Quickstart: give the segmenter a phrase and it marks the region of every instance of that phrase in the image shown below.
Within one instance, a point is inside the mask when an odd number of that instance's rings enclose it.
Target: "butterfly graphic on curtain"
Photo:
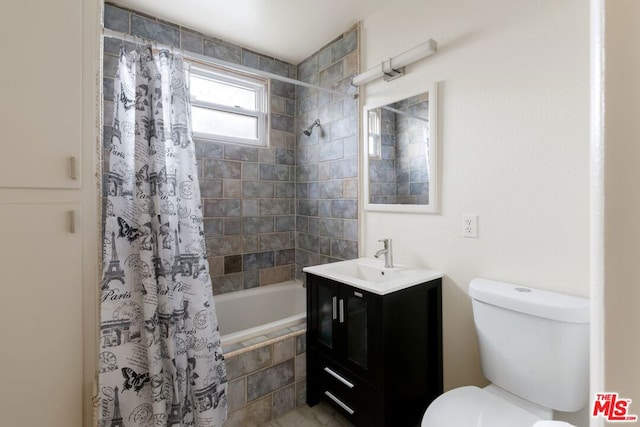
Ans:
[[[119,237],[126,237],[129,242],[131,243],[143,234],[139,228],[135,228],[131,226],[121,217],[116,217],[119,225]]]
[[[143,374],[139,374],[129,367],[125,367],[121,369],[124,378],[123,391],[132,389],[133,388],[137,395],[142,390],[145,385],[150,382],[150,377],[148,372]]]

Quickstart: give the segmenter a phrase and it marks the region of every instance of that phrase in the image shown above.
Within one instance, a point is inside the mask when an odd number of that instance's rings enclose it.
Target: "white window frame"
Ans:
[[[366,122],[368,125],[368,130],[367,134],[368,140],[368,157],[374,159],[381,159],[382,155],[381,138],[382,140],[381,130],[382,126],[381,119],[381,109],[379,108],[368,110],[368,113]]]
[[[255,117],[258,123],[257,138],[244,138],[197,131],[193,129],[193,137],[199,139],[264,147],[269,147],[269,132],[268,113],[270,85],[269,79],[253,75],[224,67],[209,65],[191,64],[189,73],[229,85],[236,86],[254,91],[256,98],[257,110],[250,110],[243,108],[230,106],[199,100],[191,99],[191,105],[202,108],[246,116]]]

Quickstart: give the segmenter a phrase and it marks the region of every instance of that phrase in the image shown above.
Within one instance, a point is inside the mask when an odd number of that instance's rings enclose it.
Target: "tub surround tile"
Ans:
[[[295,386],[296,400],[296,407],[306,406],[306,379],[301,381],[296,382]]]
[[[295,383],[289,386],[274,392],[272,402],[272,417],[277,418],[281,416],[290,411],[296,407],[295,390]]]
[[[203,44],[203,55],[208,56],[237,64],[241,64],[241,47],[216,38],[205,38]]]
[[[285,361],[294,357],[294,338],[290,338],[273,344],[273,363],[279,363]]]
[[[227,391],[228,411],[231,412],[242,407],[246,405],[246,381],[245,377],[241,377],[228,383]]]
[[[306,352],[306,335],[302,334],[296,337],[296,355],[299,355]]]
[[[266,343],[269,339],[270,338],[266,335],[261,335],[242,341],[242,345],[246,347],[254,346],[257,344]]]
[[[238,291],[243,289],[243,282],[242,273],[235,273],[231,274],[227,274],[219,276],[212,277],[212,281],[213,293],[215,295],[225,293]]]
[[[131,15],[131,31],[132,35],[146,39],[155,41],[168,46],[180,46],[180,33],[179,29],[158,22],[154,20],[140,15],[136,13]]]
[[[104,26],[113,30],[128,33],[130,29],[129,25],[130,23],[130,13],[127,11],[111,5],[109,4],[105,4],[104,9]]]
[[[264,424],[272,419],[272,395],[269,394],[262,399],[257,400],[234,412],[229,413],[227,420],[224,425],[227,427],[256,427]]]
[[[241,219],[240,217],[235,217],[231,218],[223,218],[223,232],[224,236],[240,235],[242,226]]]
[[[224,144],[220,143],[195,139],[195,150],[197,158],[203,158],[224,159]]]
[[[202,34],[186,30],[181,30],[181,49],[199,54],[203,54],[203,36]]]
[[[292,358],[291,360],[278,364],[252,374],[247,377],[247,401],[251,401],[259,398],[287,385],[294,383],[294,363]]]
[[[270,366],[272,362],[272,350],[271,346],[264,346],[251,351],[248,351],[235,357],[227,356],[225,361],[226,365],[228,378],[231,380],[241,377],[253,372]]]
[[[295,376],[296,374],[295,381],[297,382],[306,379],[306,354],[302,354],[295,357]]]
[[[218,218],[205,218],[203,222],[204,226],[204,237],[222,237],[222,219]]]
[[[244,284],[244,288],[247,289],[255,288],[260,286],[259,279],[259,270],[254,270],[250,271],[247,271],[243,273]]]
[[[205,240],[208,256],[224,256],[230,254],[238,254],[242,253],[243,245],[243,240],[242,236],[227,236],[220,238],[206,238]]]
[[[203,209],[205,217],[220,217],[241,216],[241,199],[203,199],[204,204]]]
[[[288,232],[279,232],[281,233],[265,234],[260,235],[259,240],[259,251],[283,250],[294,246],[293,237],[292,233]],[[289,280],[288,278],[283,281]]]
[[[218,179],[211,179],[202,178],[200,181],[200,189],[202,198],[222,198],[223,194],[223,181]]]
[[[224,256],[224,274],[237,273],[242,271],[242,255],[234,255],[230,256]]]
[[[270,268],[274,266],[274,252],[271,251],[267,252],[262,252],[247,254],[243,254],[243,270],[253,270],[257,269]]]
[[[225,346],[225,356],[230,383],[228,389],[229,413],[226,425],[235,425],[239,426],[252,425],[255,420],[260,420],[260,425],[264,426],[274,419],[284,416],[296,407],[305,406],[306,394],[306,367],[296,358],[305,359],[305,353],[297,354],[299,337],[304,335],[305,329],[289,334],[289,327],[282,330],[285,335],[241,349],[236,350],[237,345]],[[268,416],[264,402],[269,402],[272,407]],[[301,323],[303,328],[306,323]],[[305,368],[305,372],[299,371]]]
[[[287,249],[275,251],[275,262],[276,266],[287,265],[294,264],[295,260],[295,249],[291,248]]]
[[[212,276],[216,276],[224,274],[224,257],[208,257],[209,269],[210,275]]]
[[[265,286],[273,284],[280,283],[289,280],[290,276],[290,267],[291,266],[287,265],[280,266],[271,268],[265,268],[260,270],[260,286]]]

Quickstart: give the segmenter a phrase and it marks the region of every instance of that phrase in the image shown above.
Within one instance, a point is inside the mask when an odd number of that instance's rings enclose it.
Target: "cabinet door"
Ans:
[[[381,339],[379,326],[377,324],[381,315],[379,311],[379,297],[365,291],[346,285],[341,285],[338,312],[341,337],[341,363],[347,368],[364,379],[371,379],[369,373],[376,364],[376,346]]]
[[[83,347],[82,241],[79,231],[71,234],[69,212],[73,210],[79,216],[81,206],[70,204],[0,204],[0,269],[2,276],[0,283],[2,295],[0,299],[0,333],[3,343],[0,353],[0,409],[2,425],[18,427],[38,426],[59,427],[78,427],[82,425]]]
[[[339,288],[337,283],[314,276],[310,275],[308,281],[310,302],[309,306],[309,329],[310,345],[328,354],[334,354],[339,350],[337,346],[339,334],[337,330],[338,320],[338,308]]]
[[[0,84],[0,127],[2,131],[2,150],[0,154],[0,188],[80,188],[79,180],[72,179],[72,168],[80,159],[83,126],[83,40],[91,40],[95,33],[83,38],[83,0],[38,0],[34,2],[20,1],[3,3],[3,10],[0,14],[0,50],[3,56]],[[94,145],[94,140],[85,142]]]

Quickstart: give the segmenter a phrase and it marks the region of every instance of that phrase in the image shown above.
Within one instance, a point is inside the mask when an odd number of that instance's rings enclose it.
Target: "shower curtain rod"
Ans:
[[[166,49],[172,51],[179,51],[185,59],[212,65],[217,65],[249,73],[267,78],[314,89],[346,97],[358,98],[358,94],[349,94],[337,91],[283,76],[223,60],[191,52],[185,51],[179,48],[159,43],[154,41],[105,28],[103,28],[103,37],[112,38],[141,45],[150,44],[158,49]]]

